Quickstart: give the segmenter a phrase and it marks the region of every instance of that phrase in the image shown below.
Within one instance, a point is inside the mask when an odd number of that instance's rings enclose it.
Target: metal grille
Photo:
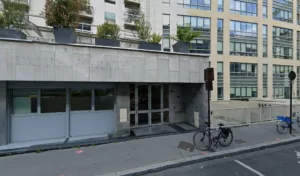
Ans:
[[[246,73],[240,72],[242,73],[230,73],[230,86],[233,87],[257,87],[258,83],[258,80],[257,73]]]

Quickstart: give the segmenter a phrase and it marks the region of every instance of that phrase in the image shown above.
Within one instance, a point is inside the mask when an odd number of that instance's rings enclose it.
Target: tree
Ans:
[[[80,12],[84,10],[88,10],[88,9],[90,5],[90,1],[88,0],[46,0],[46,1],[42,15],[44,15],[46,20],[46,24],[49,26],[64,28],[76,28],[78,22],[80,17]]]
[[[3,9],[0,16],[0,27],[3,28],[10,28],[23,29],[26,27],[25,18],[29,9],[29,6],[26,4],[22,3],[22,1],[20,0],[1,0],[2,6],[3,4]]]

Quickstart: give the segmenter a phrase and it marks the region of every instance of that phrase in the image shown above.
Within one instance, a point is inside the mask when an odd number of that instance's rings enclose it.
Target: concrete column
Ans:
[[[294,24],[298,25],[297,16],[297,0],[294,0],[293,3],[293,24]]]
[[[297,30],[293,30],[293,60],[297,60]]]
[[[115,87],[116,87],[116,104],[115,108],[116,112],[116,132],[115,136],[118,137],[125,136],[130,134],[130,93],[129,84],[127,83],[117,83]],[[120,117],[120,109],[124,109],[122,108],[127,109],[127,121],[123,122],[121,122]]]
[[[270,19],[273,19],[273,0],[268,0],[267,3],[267,11],[268,17],[266,18]]]
[[[8,129],[7,112],[7,82],[3,81],[1,81],[0,84],[0,146],[8,143]]]

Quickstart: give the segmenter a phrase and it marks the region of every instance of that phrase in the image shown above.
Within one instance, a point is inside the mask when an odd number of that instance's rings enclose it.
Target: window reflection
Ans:
[[[37,113],[37,90],[13,90],[12,94],[13,106],[13,114],[22,114]]]

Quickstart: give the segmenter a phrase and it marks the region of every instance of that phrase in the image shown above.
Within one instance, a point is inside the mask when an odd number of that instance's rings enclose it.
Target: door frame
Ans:
[[[135,115],[135,123],[134,125],[130,125],[130,128],[135,128],[153,126],[165,124],[169,124],[171,122],[164,122],[164,112],[169,112],[169,108],[163,108],[164,104],[164,86],[165,84],[150,84],[140,83],[142,84],[137,83],[139,84],[134,84],[135,92],[135,109],[134,111],[130,111],[130,115]],[[138,93],[139,87],[140,86],[142,85],[147,85],[148,87],[148,110],[138,110],[138,102],[139,97]],[[155,85],[159,85],[160,87],[160,99],[161,105],[160,109],[158,109],[152,110],[152,86]],[[138,122],[138,115],[141,114],[145,114],[148,113],[148,124],[146,125],[139,125]],[[152,124],[152,113],[158,113],[160,112],[161,119],[160,123],[154,124]],[[169,115],[170,117],[170,112]]]

